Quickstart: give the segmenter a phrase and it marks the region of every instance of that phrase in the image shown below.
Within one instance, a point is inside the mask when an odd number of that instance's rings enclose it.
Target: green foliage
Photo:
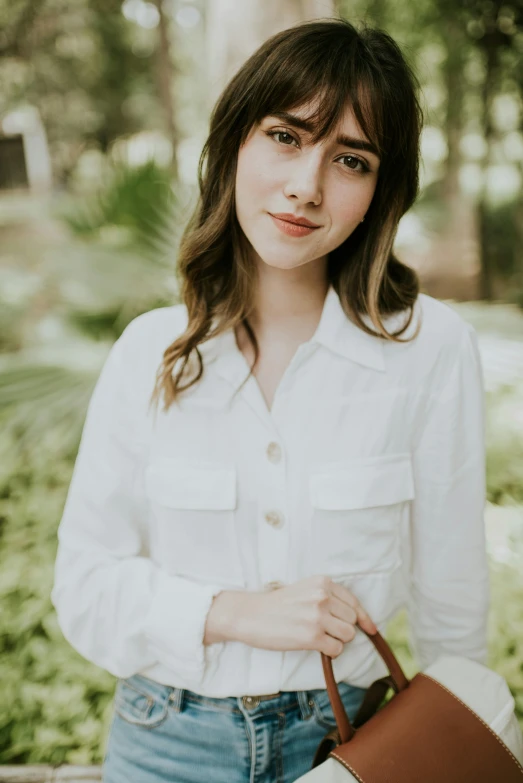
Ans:
[[[18,449],[41,449],[44,443],[49,453],[74,454],[80,439],[82,425],[97,375],[92,372],[73,371],[62,367],[19,363],[12,362],[0,375],[0,412],[2,416],[2,429],[5,435],[13,438]]]
[[[19,350],[22,342],[21,327],[23,316],[22,308],[10,303],[3,303],[0,312],[0,353],[5,352],[13,352]]]
[[[122,162],[106,164],[102,183],[97,192],[74,200],[69,196],[44,208],[40,224],[52,226],[55,244],[34,271],[21,263],[16,273],[6,268],[0,278],[0,311],[11,317],[0,344],[6,355],[0,366],[0,416],[9,411],[4,425],[26,448],[37,447],[46,432],[66,450],[77,443],[88,400],[105,356],[104,347],[109,347],[133,318],[156,307],[171,305],[177,299],[174,257],[182,222],[178,213],[178,199],[167,171],[151,161],[135,168]],[[49,319],[56,336],[52,345],[34,338],[40,322],[44,322]],[[32,226],[35,221],[24,213],[21,220],[15,209],[5,232],[17,221],[23,226]],[[30,258],[40,253],[37,237],[29,232]],[[9,303],[10,290],[16,288],[23,292],[15,306]],[[57,216],[67,224],[67,232],[57,223]],[[20,248],[16,245],[14,255],[18,256]]]
[[[64,204],[55,209],[55,213],[68,227],[74,237],[72,251],[65,262],[54,270],[60,275],[66,322],[85,336],[97,340],[116,339],[132,318],[155,307],[167,306],[173,302],[175,289],[175,255],[183,220],[179,213],[179,186],[174,190],[169,171],[152,160],[138,166],[131,166],[124,162],[107,160],[105,164],[100,185],[94,192],[67,198]]]
[[[523,271],[523,260],[516,257],[514,250],[518,239],[517,218],[518,202],[509,202],[490,208],[486,214],[486,222],[487,236],[485,251],[495,261],[494,265],[498,273],[509,280],[517,273]]]
[[[489,501],[495,504],[502,504],[512,501],[523,504],[523,442],[517,433],[506,431],[495,439],[487,453],[487,496]]]
[[[503,676],[507,681],[516,701],[516,713],[523,728],[523,581],[522,577],[523,551],[520,547],[519,567],[512,568],[496,564],[491,567],[492,610],[490,614],[489,637],[489,665]]]
[[[502,504],[523,503],[523,387],[519,386],[508,386],[489,394],[489,402],[487,406],[487,498],[491,503]]]
[[[487,209],[485,215],[485,237],[483,250],[497,278],[498,286],[503,293],[505,299],[514,303],[523,309],[523,258],[520,234],[523,215],[522,201],[513,201]]]
[[[100,743],[108,728],[114,679],[106,672],[87,663],[72,650],[61,634],[49,596],[53,579],[57,521],[60,517],[72,467],[72,456],[53,459],[50,452],[36,451],[30,455],[5,442],[5,437],[2,443],[3,474],[0,478],[0,518],[2,522],[0,544],[0,601],[2,605],[0,645],[0,679],[3,697],[0,708],[0,763],[30,763],[34,762],[87,764],[101,759]],[[10,470],[5,470],[7,453],[11,455]]]
[[[117,226],[127,230],[128,235],[123,234],[123,239],[128,238],[129,244],[136,243],[150,247],[153,240],[168,220],[169,210],[173,205],[173,193],[168,170],[159,166],[153,159],[133,168],[120,162],[109,165],[103,176],[104,181],[96,193],[87,196],[83,194],[75,199],[63,213],[62,217],[76,235],[92,239],[99,239],[101,231],[110,226]]]

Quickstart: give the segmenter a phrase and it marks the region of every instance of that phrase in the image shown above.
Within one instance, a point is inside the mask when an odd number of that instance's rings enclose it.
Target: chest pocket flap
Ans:
[[[410,453],[400,453],[364,460],[330,463],[318,467],[311,473],[309,487],[311,504],[315,508],[330,510],[345,510],[366,508],[394,504],[414,498],[414,483]]]
[[[189,461],[170,458],[160,458],[151,463],[146,469],[145,482],[148,496],[157,503],[173,508],[201,510],[231,510],[236,508],[237,495],[236,490],[236,470],[234,466],[217,462],[201,461]]]

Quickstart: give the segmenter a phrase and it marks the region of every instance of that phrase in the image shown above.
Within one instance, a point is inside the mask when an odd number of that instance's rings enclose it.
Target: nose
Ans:
[[[295,198],[304,203],[312,203],[316,205],[320,204],[322,199],[322,164],[320,156],[312,152],[308,155],[305,153],[295,160],[290,170],[284,190],[285,196],[289,198]]]

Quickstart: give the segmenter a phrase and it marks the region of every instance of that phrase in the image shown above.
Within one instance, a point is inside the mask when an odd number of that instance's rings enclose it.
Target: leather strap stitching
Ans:
[[[361,783],[366,783],[351,766],[344,759],[339,756],[333,751],[328,755],[335,757],[343,766],[347,768],[356,779]]]

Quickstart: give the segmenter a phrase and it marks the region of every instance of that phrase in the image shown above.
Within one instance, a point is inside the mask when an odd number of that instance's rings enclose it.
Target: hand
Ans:
[[[335,659],[342,651],[345,643],[350,642],[356,634],[356,624],[372,635],[378,630],[358,600],[346,587],[323,575],[316,575],[269,592],[222,593],[216,597],[208,616],[205,643],[228,639],[240,641],[253,647],[277,650],[317,650]],[[232,603],[226,597],[233,596]],[[220,605],[222,610],[220,623]]]

